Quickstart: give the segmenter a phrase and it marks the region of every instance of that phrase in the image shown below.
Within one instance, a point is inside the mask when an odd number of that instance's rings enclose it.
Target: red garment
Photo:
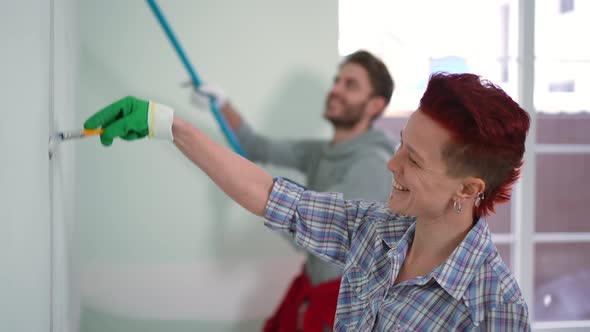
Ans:
[[[303,332],[319,332],[324,331],[324,327],[328,327],[333,330],[337,301],[341,279],[337,279],[312,286],[307,276],[304,268],[300,275],[293,281],[286,295],[273,316],[266,321],[263,330],[265,332],[297,332],[297,322],[303,305],[307,305],[303,314]]]

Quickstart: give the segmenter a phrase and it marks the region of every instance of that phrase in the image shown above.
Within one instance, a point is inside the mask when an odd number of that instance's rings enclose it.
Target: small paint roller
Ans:
[[[61,142],[74,139],[79,139],[92,136],[100,135],[105,131],[101,127],[96,129],[86,129],[73,131],[69,131],[59,132],[49,138],[49,159],[51,159],[56,145]]]

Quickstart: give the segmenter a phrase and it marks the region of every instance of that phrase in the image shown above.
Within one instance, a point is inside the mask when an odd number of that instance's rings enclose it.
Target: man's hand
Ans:
[[[215,86],[203,83],[202,85],[197,88],[193,88],[191,94],[191,103],[198,108],[204,110],[208,110],[210,106],[210,98],[213,98],[215,105],[220,111],[228,101],[228,99],[223,91],[219,88]],[[193,87],[192,82],[188,82],[185,86],[189,85]]]
[[[231,129],[235,132],[241,125],[241,117],[234,109],[229,100],[221,89],[215,86],[203,83],[200,87],[192,90],[191,95],[191,104],[202,110],[209,109],[210,105],[210,97],[212,97],[218,110],[219,110]],[[183,85],[192,87],[192,82],[188,82]]]
[[[164,139],[173,140],[172,132],[173,110],[167,106],[153,102],[150,102],[133,97],[128,96],[113,103],[105,107],[86,120],[84,124],[84,128],[89,129],[103,128],[105,132],[100,136],[101,142],[104,146],[108,146],[112,145],[113,139],[117,137],[127,140],[133,140],[142,138],[146,136]]]

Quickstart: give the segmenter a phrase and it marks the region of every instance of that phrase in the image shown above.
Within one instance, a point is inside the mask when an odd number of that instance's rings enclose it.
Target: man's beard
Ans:
[[[356,126],[361,120],[363,116],[365,108],[369,100],[366,100],[362,102],[357,104],[345,104],[341,114],[340,114],[335,117],[330,116],[326,114],[324,116],[327,120],[331,122],[335,129],[350,129]],[[326,109],[330,101],[331,97],[328,97],[326,104]],[[332,97],[337,99],[338,97]]]

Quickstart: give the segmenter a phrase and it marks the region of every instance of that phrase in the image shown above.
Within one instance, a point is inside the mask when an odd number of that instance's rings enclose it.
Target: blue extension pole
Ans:
[[[185,54],[179,42],[164,17],[155,0],[147,0],[147,1],[160,24],[173,46],[190,76],[194,86],[198,88],[202,84],[198,76]],[[216,119],[230,144],[237,153],[245,157],[245,153],[235,135],[221,114],[214,101],[214,97],[209,95],[210,107],[211,111]]]

